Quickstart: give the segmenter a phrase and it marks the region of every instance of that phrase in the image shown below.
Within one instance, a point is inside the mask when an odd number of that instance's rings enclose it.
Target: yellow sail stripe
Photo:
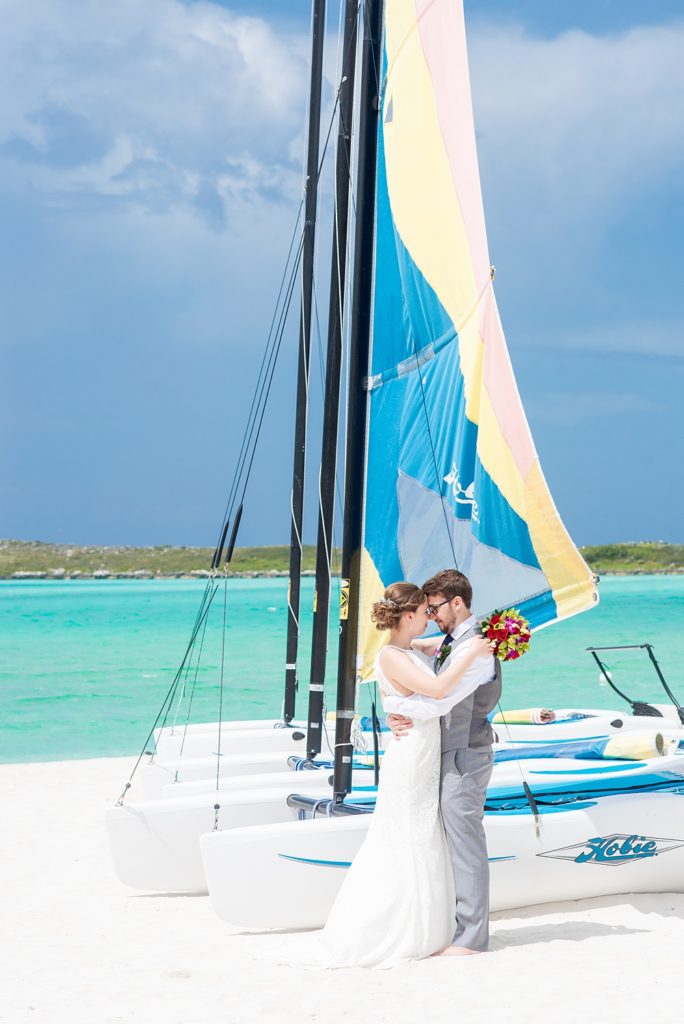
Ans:
[[[527,522],[540,565],[548,579],[562,617],[591,603],[594,588],[587,568],[567,534],[557,514],[537,461],[523,479],[499,424],[495,409],[482,383],[483,340],[480,335],[480,316],[470,312],[480,304],[483,281],[478,281],[472,261],[469,241],[441,132],[430,73],[424,56],[416,16],[415,0],[389,0],[386,19],[386,43],[388,68],[385,110],[389,111],[384,128],[389,196],[395,225],[404,245],[455,325],[459,325],[459,351],[468,419],[479,425],[478,450],[480,461],[512,508]]]

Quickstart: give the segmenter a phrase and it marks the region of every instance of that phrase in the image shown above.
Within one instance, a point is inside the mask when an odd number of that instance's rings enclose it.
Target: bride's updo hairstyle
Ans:
[[[411,583],[404,581],[391,584],[385,591],[383,599],[373,604],[371,614],[371,620],[376,624],[376,628],[381,631],[390,630],[397,627],[404,613],[417,610],[426,600],[426,596],[421,588]]]

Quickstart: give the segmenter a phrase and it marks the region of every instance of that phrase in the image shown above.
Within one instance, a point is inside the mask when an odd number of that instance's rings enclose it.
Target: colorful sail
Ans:
[[[517,606],[535,628],[589,608],[599,599],[592,574],[564,528],[545,482],[514,378],[495,299],[482,204],[469,81],[462,0],[386,0],[384,69],[379,137],[373,340],[362,584],[362,650],[367,671],[381,639],[367,624],[369,606],[393,580],[407,579],[420,583],[441,568],[458,567],[474,582],[474,613],[482,615],[497,607]]]

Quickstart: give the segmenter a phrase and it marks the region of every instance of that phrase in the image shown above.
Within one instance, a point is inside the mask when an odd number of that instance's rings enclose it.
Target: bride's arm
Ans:
[[[381,652],[381,668],[393,686],[406,696],[416,693],[429,697],[441,699],[453,691],[467,671],[477,659],[491,655],[491,645],[487,640],[479,637],[471,639],[467,653],[452,666],[433,677],[415,665],[401,652],[392,648],[387,648]]]
[[[428,638],[415,639],[411,641],[411,646],[416,650],[428,656],[435,656],[440,647],[443,637],[436,635]]]

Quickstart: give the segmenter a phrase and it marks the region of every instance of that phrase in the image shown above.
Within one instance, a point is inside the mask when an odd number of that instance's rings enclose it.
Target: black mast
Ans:
[[[365,382],[369,374],[369,362],[371,327],[377,148],[383,6],[382,0],[367,0],[365,10],[360,106],[356,201],[357,222],[356,226],[350,355],[342,565],[343,588],[348,580],[348,600],[341,605],[335,745],[334,802],[340,805],[351,788],[352,755],[351,730],[354,715],[358,640],[361,555],[368,399]]]
[[[316,574],[307,740],[307,757],[312,758],[320,753],[330,593],[330,572],[338,431],[342,343],[351,158],[351,137],[359,0],[346,0],[343,46],[342,74],[339,90],[339,122],[335,178],[336,192],[334,216],[323,432],[320,471],[320,495],[316,563]]]
[[[302,258],[302,293],[300,323],[300,332],[292,487],[292,517],[290,551],[287,648],[286,653],[285,692],[283,715],[286,724],[294,718],[297,686],[297,653],[298,649],[301,575],[301,548],[307,420],[307,404],[313,282],[319,151],[322,69],[325,28],[325,0],[313,0],[312,13],[312,50],[306,174],[304,236]]]

